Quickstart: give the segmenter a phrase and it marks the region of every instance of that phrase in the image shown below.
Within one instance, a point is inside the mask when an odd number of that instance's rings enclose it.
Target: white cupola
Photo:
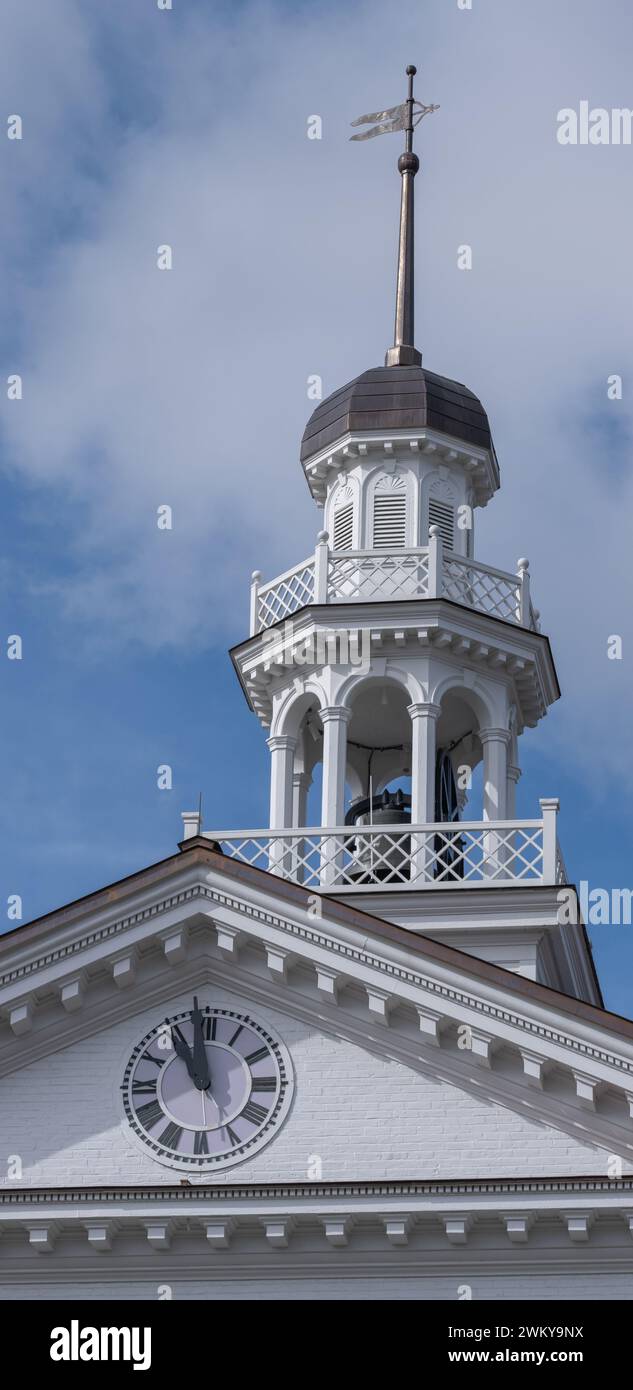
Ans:
[[[486,411],[468,387],[427,370],[413,342],[413,182],[419,162],[412,152],[412,73],[410,69],[406,150],[399,162],[402,190],[395,335],[384,366],[370,369],[317,405],[303,436],[300,461],[323,519],[313,554],[270,582],[252,575],[250,636],[231,653],[247,698],[267,732],[270,755],[270,825],[267,831],[212,832],[224,851],[319,892],[350,899],[366,909],[588,998],[595,987],[586,941],[559,924],[557,894],[566,876],[556,837],[557,800],[544,797],[533,818],[516,818],[521,734],[543,718],[560,693],[551,650],[531,602],[528,562],[522,558],[510,572],[491,567],[476,556],[474,516],[499,487],[499,471]]]

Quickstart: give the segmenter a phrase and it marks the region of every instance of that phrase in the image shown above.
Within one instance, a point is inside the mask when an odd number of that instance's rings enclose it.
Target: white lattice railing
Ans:
[[[205,831],[205,837],[216,842],[225,855],[297,882],[310,889],[374,891],[380,889],[470,888],[514,884],[554,884],[560,882],[562,863],[556,840],[556,816],[548,814],[544,819],[514,821],[443,823],[421,826],[340,827],[328,829]]]
[[[413,550],[388,553],[377,551],[366,551],[331,553],[329,558],[327,595],[329,602],[405,599],[428,595],[429,556],[427,547]]]
[[[519,577],[472,561],[452,553],[443,556],[441,575],[441,596],[507,621],[519,623],[521,589]]]
[[[256,626],[251,630],[256,631],[264,630],[314,601],[314,558],[311,557],[264,586],[257,587],[254,614]]]
[[[329,549],[326,532],[320,534],[314,555],[267,584],[261,586],[259,572],[254,572],[251,593],[251,635],[269,628],[307,605],[380,600],[444,597],[485,614],[537,630],[537,616],[530,602],[528,563],[521,559],[516,574],[507,573],[451,552],[444,552],[439,534],[434,527],[428,546],[391,551],[367,550],[334,552]]]

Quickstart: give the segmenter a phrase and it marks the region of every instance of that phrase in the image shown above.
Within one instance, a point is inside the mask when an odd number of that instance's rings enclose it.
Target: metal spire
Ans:
[[[406,70],[408,78],[408,95],[406,103],[405,151],[398,160],[398,168],[402,178],[394,337],[394,345],[386,352],[385,366],[421,365],[422,355],[414,345],[414,179],[419,169],[419,158],[413,151],[414,109],[413,80],[416,73],[415,66],[409,65]],[[425,108],[419,114],[420,119],[435,107]]]
[[[385,358],[385,366],[421,365],[423,355],[414,347],[414,191],[413,180],[420,166],[418,157],[413,151],[413,130],[425,115],[439,109],[436,105],[426,106],[415,100],[413,93],[413,79],[416,73],[416,67],[410,64],[406,70],[408,81],[408,93],[406,101],[399,106],[358,118],[352,125],[378,120],[380,123],[367,132],[351,137],[356,140],[367,139],[389,131],[405,130],[405,151],[398,160],[398,168],[402,177],[394,341]]]

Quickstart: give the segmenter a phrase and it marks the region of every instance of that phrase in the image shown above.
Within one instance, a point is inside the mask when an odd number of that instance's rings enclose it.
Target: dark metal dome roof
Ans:
[[[430,372],[421,366],[391,366],[370,369],[319,403],[307,424],[301,444],[301,461],[304,462],[349,432],[388,431],[392,429],[415,429],[431,428],[457,439],[490,450],[492,443],[488,418],[480,400],[463,385]]]

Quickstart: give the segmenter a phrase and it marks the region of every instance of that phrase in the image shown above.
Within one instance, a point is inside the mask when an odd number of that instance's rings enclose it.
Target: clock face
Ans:
[[[289,1055],[281,1040],[249,1015],[202,1005],[194,998],[193,1007],[163,1020],[138,1043],[126,1065],[122,1089],[125,1115],[133,1133],[162,1164],[190,1172],[212,1172],[244,1161],[273,1137],[288,1111],[292,1095],[293,1076]]]

